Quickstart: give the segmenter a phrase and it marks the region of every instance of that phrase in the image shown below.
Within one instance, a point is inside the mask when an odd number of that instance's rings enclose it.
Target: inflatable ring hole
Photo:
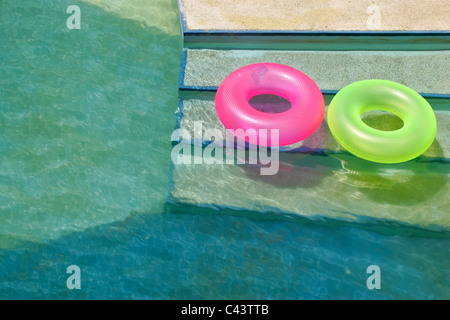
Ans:
[[[405,125],[401,118],[394,114],[387,111],[376,110],[372,110],[363,113],[361,117],[362,121],[371,128],[383,131],[395,131],[400,129]]]
[[[266,113],[280,113],[284,112],[288,110],[292,107],[291,103],[286,99],[280,96],[272,94],[261,94],[253,97],[249,99],[250,106],[259,111]]]

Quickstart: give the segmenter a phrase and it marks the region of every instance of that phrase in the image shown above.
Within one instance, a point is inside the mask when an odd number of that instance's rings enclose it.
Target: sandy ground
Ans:
[[[180,0],[183,6],[187,28],[193,30],[199,29],[216,30],[353,30],[442,30],[450,30],[450,0],[403,0],[399,1],[385,0]]]

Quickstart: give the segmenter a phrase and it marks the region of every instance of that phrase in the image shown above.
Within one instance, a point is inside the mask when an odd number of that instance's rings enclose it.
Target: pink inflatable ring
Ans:
[[[223,125],[235,135],[245,141],[249,141],[249,136],[245,134],[248,129],[254,129],[258,138],[258,145],[271,146],[284,146],[296,143],[310,136],[322,123],[325,113],[325,104],[323,96],[319,88],[314,81],[305,74],[296,69],[285,65],[272,63],[258,63],[248,65],[236,70],[226,77],[219,87],[215,97],[215,104],[217,113]],[[252,97],[264,94],[269,94],[281,96],[290,102],[292,108],[280,113],[267,113],[257,110],[250,105],[249,101]],[[272,129],[279,129],[279,141],[274,141],[270,139]],[[267,129],[267,139],[259,139],[260,129]]]

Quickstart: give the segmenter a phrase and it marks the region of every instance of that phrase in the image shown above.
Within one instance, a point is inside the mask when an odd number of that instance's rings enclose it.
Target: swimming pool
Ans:
[[[126,7],[124,1],[23,1],[19,3],[7,0],[1,3],[0,128],[0,298],[7,299],[448,299],[450,295],[449,235],[447,231],[428,231],[419,228],[380,224],[363,226],[329,220],[285,219],[276,216],[259,219],[244,211],[202,208],[186,204],[174,206],[166,204],[171,176],[171,135],[176,124],[175,113],[178,103],[178,85],[182,48],[176,1],[130,1]],[[378,265],[381,271],[382,289],[369,290],[366,284],[369,265]],[[81,290],[69,290],[66,284],[69,265],[78,265],[81,271]],[[81,8],[81,30],[69,30],[66,25],[70,4]],[[437,172],[441,183],[449,184],[448,170]],[[363,175],[356,180],[368,183]]]

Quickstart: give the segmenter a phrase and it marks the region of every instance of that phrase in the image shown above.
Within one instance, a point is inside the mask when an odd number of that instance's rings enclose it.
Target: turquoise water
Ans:
[[[170,175],[171,134],[175,125],[175,112],[178,101],[178,78],[182,46],[175,1],[69,1],[16,1],[4,0],[0,3],[0,164],[0,299],[380,299],[450,299],[449,236],[445,233],[397,232],[388,226],[385,230],[303,221],[254,220],[235,212],[201,211],[186,207],[172,208],[166,205]],[[79,5],[82,15],[81,30],[68,30],[66,25],[68,5]],[[374,264],[381,268],[381,290],[368,290],[366,267]],[[77,264],[81,271],[81,289],[68,290],[66,268]]]

